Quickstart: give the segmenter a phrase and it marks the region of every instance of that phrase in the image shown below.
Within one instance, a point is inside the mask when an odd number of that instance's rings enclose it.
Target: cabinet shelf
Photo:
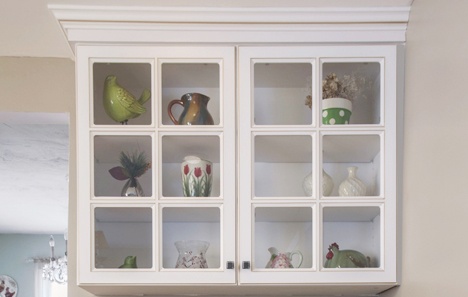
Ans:
[[[324,135],[322,145],[324,163],[367,163],[374,162],[376,158],[380,153],[381,149],[381,140],[379,134],[367,134],[363,135],[355,134],[343,134],[339,135]]]
[[[180,222],[188,223],[192,222],[213,223],[213,222],[220,223],[220,208],[214,205],[212,206],[204,206],[194,205],[190,207],[179,206],[169,205],[165,205],[162,210],[163,222],[182,223]]]

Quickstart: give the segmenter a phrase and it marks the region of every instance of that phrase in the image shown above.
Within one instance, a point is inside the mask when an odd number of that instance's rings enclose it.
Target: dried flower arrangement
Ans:
[[[120,158],[120,162],[121,166],[114,167],[109,170],[110,174],[117,180],[125,180],[129,179],[133,180],[138,177],[142,175],[151,167],[151,163],[147,162],[145,154],[143,152],[130,154],[121,151]]]
[[[349,75],[343,75],[341,79],[334,73],[328,74],[322,82],[322,99],[335,98],[344,98],[353,101],[357,98],[366,98],[366,91],[372,88],[373,85],[372,80],[368,79],[365,75],[360,74],[356,72],[354,72]],[[312,96],[308,95],[306,98],[305,105],[312,107]]]

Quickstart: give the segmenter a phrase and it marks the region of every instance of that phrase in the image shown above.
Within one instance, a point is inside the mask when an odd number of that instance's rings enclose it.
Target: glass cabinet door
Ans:
[[[235,157],[235,98],[234,47],[115,47],[111,46],[95,47],[82,46],[77,49],[79,138],[78,160],[79,166],[79,224],[84,226],[79,234],[80,272],[79,279],[81,283],[178,283],[235,283]],[[194,252],[196,256],[188,260],[181,260]]]
[[[395,150],[395,136],[394,123],[396,103],[395,86],[390,79],[395,72],[394,58],[396,53],[387,47],[298,47],[239,47],[239,70],[241,74],[239,81],[240,131],[239,173],[240,203],[240,260],[242,264],[240,275],[240,283],[333,283],[391,279],[395,267],[388,262],[396,257],[393,219],[395,215],[396,187],[394,176],[396,171],[391,152]]]

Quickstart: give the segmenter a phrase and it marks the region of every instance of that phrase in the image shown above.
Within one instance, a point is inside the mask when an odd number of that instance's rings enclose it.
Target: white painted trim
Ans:
[[[406,31],[411,2],[405,6],[395,0],[389,3],[396,3],[401,6],[359,6],[360,1],[354,1],[352,7],[325,7],[321,6],[293,7],[206,7],[116,6],[52,5],[48,6],[60,24],[73,51],[77,43],[108,44],[201,44],[205,43],[228,44],[242,44],[283,43],[294,44],[315,43],[402,43],[406,41]]]
[[[67,5],[48,5],[50,9],[59,21],[97,21],[120,22],[152,22],[201,23],[247,23],[252,24],[289,23],[293,24],[302,23],[308,24],[321,23],[408,23],[410,6],[386,7],[156,7],[122,6],[89,6]]]
[[[62,22],[62,27],[72,47],[78,43],[109,44],[175,44],[179,43],[192,44],[214,43],[223,44],[237,44],[286,43],[290,44],[319,43],[382,43],[405,42],[406,38],[406,24],[370,24],[366,25],[358,24],[273,24],[269,25],[263,24],[222,24],[218,25],[206,24],[151,24],[105,23],[93,22],[89,23],[71,22]]]

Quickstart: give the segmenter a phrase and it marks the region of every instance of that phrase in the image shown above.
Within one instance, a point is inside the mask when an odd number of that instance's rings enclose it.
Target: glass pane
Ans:
[[[323,137],[323,169],[332,179],[334,186],[331,196],[345,196],[349,197],[372,196],[380,196],[383,188],[381,182],[381,164],[380,135],[327,135]]]
[[[209,125],[211,117],[213,125],[219,125],[221,116],[220,111],[221,100],[220,93],[220,65],[216,63],[167,63],[161,64],[162,86],[162,104],[161,108],[163,125],[172,125],[177,124],[170,118],[170,114],[172,114],[176,122],[181,125]],[[205,96],[194,96],[195,93]],[[186,96],[184,94],[192,94]],[[174,105],[170,104],[174,101]]]
[[[133,207],[96,207],[94,211],[95,237],[95,268],[126,268],[130,269],[141,268],[151,268],[153,263],[152,252],[152,209],[148,207]]]
[[[162,224],[163,232],[162,245],[163,251],[162,258],[163,268],[193,269],[220,268],[221,258],[221,236],[220,209],[217,207],[169,207],[165,206],[162,211]]]
[[[312,172],[312,137],[308,135],[262,135],[255,137],[254,143],[255,147],[254,181],[255,189],[255,196],[260,197],[298,197],[311,196],[310,192],[304,190],[303,179]]]
[[[308,207],[262,207],[258,206],[255,208],[254,253],[254,264],[256,269],[263,268],[311,268],[313,256],[312,240],[313,236],[312,208]],[[280,256],[277,258],[272,256],[274,255]]]
[[[262,63],[255,63],[254,68],[254,121],[256,125],[310,125],[312,122],[312,114],[311,110],[312,98],[312,65],[309,63],[276,63],[264,62]],[[310,107],[305,103],[310,102]]]
[[[151,84],[152,80],[151,73],[151,64],[147,63],[93,63],[93,96],[94,124],[99,125],[119,125],[123,124],[134,125],[150,125],[152,114],[152,99]]]
[[[324,207],[323,210],[323,264],[325,268],[354,268],[379,267],[381,259],[380,232],[381,220],[380,207],[376,206],[348,207]]]
[[[381,100],[380,71],[381,73],[380,63],[374,62],[361,62],[357,63],[341,62],[334,62],[332,63],[323,63],[322,80],[322,98],[322,123],[327,125],[346,124],[379,124],[381,121],[380,108],[383,103]]]
[[[220,197],[220,189],[221,172],[220,139],[218,135],[178,136],[166,135],[162,137],[162,192],[164,197]]]
[[[141,197],[152,197],[152,171],[151,167],[152,159],[152,137],[148,136],[115,136],[103,135],[94,137],[94,190],[95,196],[130,197],[138,196]]]

